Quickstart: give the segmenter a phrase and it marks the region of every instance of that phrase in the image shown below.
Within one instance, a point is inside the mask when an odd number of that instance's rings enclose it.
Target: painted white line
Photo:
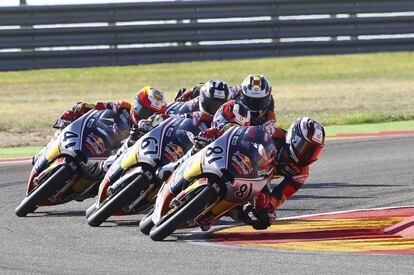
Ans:
[[[27,160],[29,159],[24,159],[20,160],[13,160],[0,162],[0,166],[4,165],[4,166],[16,164],[26,164],[31,163],[31,159]]]

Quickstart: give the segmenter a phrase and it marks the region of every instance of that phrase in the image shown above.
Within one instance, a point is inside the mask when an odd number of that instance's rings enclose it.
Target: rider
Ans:
[[[291,124],[287,132],[283,130],[275,131],[272,136],[273,141],[278,153],[274,161],[274,165],[273,178],[284,177],[281,183],[276,186],[273,190],[265,189],[255,198],[252,206],[245,210],[244,216],[248,212],[252,211],[257,218],[251,225],[256,229],[264,229],[270,226],[276,220],[275,210],[285,201],[298,191],[301,186],[305,183],[308,177],[310,164],[317,160],[324,146],[325,138],[325,132],[323,126],[313,119],[306,117],[301,117]]]
[[[219,80],[209,80],[201,85],[201,84],[197,86],[199,96],[186,102],[174,102],[168,105],[166,109],[165,115],[159,116],[153,116],[148,119],[139,122],[139,127],[148,131],[157,126],[162,120],[175,115],[184,115],[193,118],[196,123],[203,122],[211,122],[215,113],[221,105],[231,99],[231,94],[228,86],[226,82]]]
[[[155,113],[161,114],[165,112],[167,105],[165,97],[163,92],[151,86],[147,86],[138,91],[134,99],[133,105],[125,101],[111,102],[98,102],[94,104],[91,104],[83,102],[79,102],[74,105],[71,110],[65,111],[58,119],[53,127],[61,130],[63,129],[79,117],[91,110],[100,110],[111,109],[116,112],[121,113],[123,112],[128,120],[131,128],[130,135],[127,142],[128,146],[132,145],[139,137],[142,130],[138,126],[139,120],[146,119]],[[41,153],[37,154],[39,155],[34,156],[32,162],[35,163],[37,158]],[[57,131],[52,139],[52,141],[57,137],[60,131]]]
[[[234,100],[230,100],[221,106],[214,115],[210,128],[201,132],[196,136],[194,138],[194,145],[191,150],[189,150],[187,154],[179,160],[168,164],[160,168],[158,172],[158,177],[163,180],[167,179],[177,167],[189,157],[193,155],[212,142],[223,134],[226,130],[235,125],[242,126],[249,126],[251,117],[249,109],[241,102]]]
[[[252,116],[252,125],[273,125],[276,121],[274,110],[274,100],[271,94],[272,88],[270,83],[264,75],[260,74],[249,74],[244,80],[240,86],[232,87],[230,92],[233,94],[233,98],[242,102],[250,109]],[[199,95],[199,88],[202,83],[189,90],[181,89],[178,93],[175,100],[177,102],[184,102],[191,101]]]
[[[264,75],[260,74],[250,74],[245,78],[240,87],[235,87],[233,90],[238,99],[246,105],[251,110],[252,114],[252,125],[273,125],[276,121],[274,110],[274,100],[271,94],[272,88],[270,83]]]
[[[93,109],[98,110],[111,109],[117,112],[121,112],[126,109],[129,113],[129,116],[131,129],[132,133],[138,131],[137,127],[140,120],[148,118],[154,114],[163,114],[166,110],[167,104],[164,93],[156,88],[150,86],[146,86],[136,93],[134,100],[133,105],[125,101],[111,102],[98,102],[94,104],[90,104],[82,102],[79,102],[70,110],[65,111],[59,119],[64,121],[71,122],[78,118],[87,112]]]
[[[241,87],[236,87],[232,90],[235,92],[236,100],[240,101],[243,105],[245,107],[250,110],[251,117],[250,119],[250,125],[262,126],[267,133],[280,135],[281,129],[274,127],[275,120],[274,107],[274,101],[271,92],[271,85],[265,76],[260,74],[250,74],[243,82]],[[196,138],[196,147],[202,148],[219,137],[223,133],[217,127],[213,127],[200,133]],[[187,93],[185,92],[181,97],[182,97]]]
[[[212,142],[223,134],[230,126],[234,125],[245,126],[249,126],[251,122],[251,112],[249,108],[242,103],[235,100],[231,100],[221,106],[214,116],[212,124],[210,128],[202,132],[194,138],[195,144],[193,148],[192,153],[193,154],[197,152]]]

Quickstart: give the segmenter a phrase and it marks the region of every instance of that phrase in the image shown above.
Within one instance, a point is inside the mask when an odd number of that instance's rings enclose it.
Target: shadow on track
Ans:
[[[98,227],[119,227],[117,226],[124,227],[136,227],[138,228],[140,220],[136,220],[108,220],[106,221],[101,225]]]
[[[77,210],[79,211],[37,211],[33,213],[31,213],[27,216],[28,218],[45,217],[66,217],[85,216],[85,211],[81,211]]]

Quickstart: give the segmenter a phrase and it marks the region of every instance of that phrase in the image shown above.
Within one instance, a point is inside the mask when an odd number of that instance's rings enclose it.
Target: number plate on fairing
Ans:
[[[245,202],[253,198],[268,184],[269,180],[267,178],[249,179],[239,178],[234,180],[232,184],[228,183],[227,186],[227,193],[225,197],[227,200],[235,202]]]

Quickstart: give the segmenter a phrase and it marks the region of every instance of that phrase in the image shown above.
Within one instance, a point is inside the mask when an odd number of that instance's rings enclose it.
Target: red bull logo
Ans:
[[[106,146],[104,140],[100,137],[96,135],[93,132],[86,137],[86,142],[85,146],[92,152],[98,155],[103,154],[106,150]]]
[[[239,173],[240,174],[247,175],[253,172],[253,168],[249,157],[245,155],[239,151],[237,151],[232,157],[232,165]]]
[[[169,161],[173,162],[178,160],[183,157],[185,153],[182,147],[178,145],[173,143],[171,141],[166,145],[165,149],[165,153],[164,155]]]

